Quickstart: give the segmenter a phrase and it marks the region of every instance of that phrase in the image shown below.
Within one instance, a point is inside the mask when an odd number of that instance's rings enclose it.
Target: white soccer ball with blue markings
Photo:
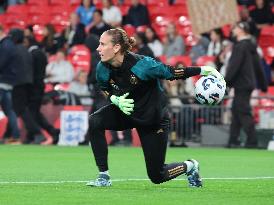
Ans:
[[[204,76],[199,79],[195,84],[195,96],[198,101],[202,104],[209,105],[215,105],[221,102],[225,94],[226,86],[224,82],[218,79],[214,76],[210,75],[206,76]]]

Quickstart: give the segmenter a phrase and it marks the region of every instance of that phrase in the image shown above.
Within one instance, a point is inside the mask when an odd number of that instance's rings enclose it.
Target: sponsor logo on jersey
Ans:
[[[138,80],[136,76],[135,75],[131,75],[130,78],[130,83],[134,85],[136,85],[138,82]]]

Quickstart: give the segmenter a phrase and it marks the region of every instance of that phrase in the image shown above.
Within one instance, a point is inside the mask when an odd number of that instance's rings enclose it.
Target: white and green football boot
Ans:
[[[110,178],[110,176],[106,174],[99,174],[99,175],[96,180],[92,181],[90,181],[86,184],[87,186],[100,187],[107,187],[112,185]]]
[[[191,161],[194,165],[192,169],[188,172],[186,173],[189,184],[189,187],[202,187],[202,180],[199,173],[199,164],[196,160],[192,159],[191,159],[187,161]]]

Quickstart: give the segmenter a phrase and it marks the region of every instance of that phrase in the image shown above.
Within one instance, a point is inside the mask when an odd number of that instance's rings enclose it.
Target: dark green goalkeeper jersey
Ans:
[[[175,68],[168,66],[149,57],[135,54],[130,52],[125,54],[124,60],[120,68],[114,67],[107,63],[99,62],[96,69],[96,76],[97,82],[101,89],[109,93],[109,96],[113,95],[120,96],[126,93],[129,93],[128,98],[134,99],[134,112],[128,117],[134,122],[141,125],[151,125],[159,123],[166,112],[167,98],[163,91],[160,81],[162,79],[170,80],[179,79],[183,79],[200,73],[200,68],[185,69],[192,72],[186,72],[181,67],[183,74],[179,75],[174,72]]]

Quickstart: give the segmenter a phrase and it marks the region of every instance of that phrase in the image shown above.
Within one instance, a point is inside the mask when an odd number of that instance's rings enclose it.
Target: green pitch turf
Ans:
[[[190,158],[194,158],[200,161],[201,169],[201,174],[204,179],[204,187],[198,189],[188,188],[185,176],[179,178],[183,180],[175,180],[159,185],[152,184],[147,179],[142,150],[138,148],[131,148],[115,147],[109,149],[109,163],[111,176],[113,180],[113,186],[108,188],[93,188],[85,186],[85,182],[96,177],[97,171],[89,147],[28,146],[12,146],[0,145],[0,205],[7,205],[78,205],[136,205],[146,204],[151,205],[197,204],[201,205],[208,204],[242,204],[255,205],[259,204],[268,205],[274,205],[274,152],[263,150],[245,150],[198,148],[168,148],[167,162],[180,161]]]

